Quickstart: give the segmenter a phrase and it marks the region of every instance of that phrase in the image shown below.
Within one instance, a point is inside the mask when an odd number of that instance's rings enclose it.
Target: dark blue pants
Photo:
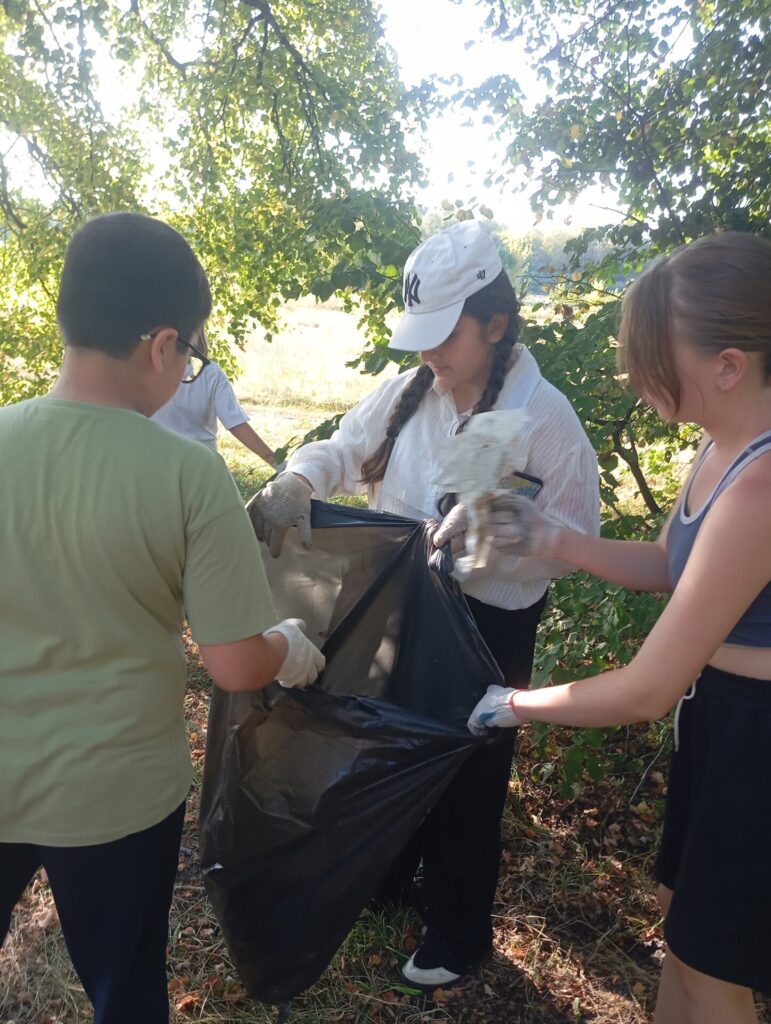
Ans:
[[[169,1018],[166,965],[169,912],[178,860],[185,807],[184,803],[163,821],[148,829],[105,844],[77,847],[50,847],[27,844],[0,844],[0,946],[7,934],[13,909],[38,867],[45,868],[53,894],[70,957],[94,1009],[94,1024],[167,1024]]]
[[[493,935],[492,910],[498,877],[501,849],[500,820],[506,800],[516,737],[516,729],[501,730],[496,740],[480,746],[462,766],[442,796],[390,870],[381,889],[381,898],[398,902],[408,890],[421,859],[423,867],[423,881],[420,897],[420,910],[425,923],[452,944],[458,955],[457,968],[471,969],[491,948]],[[546,603],[546,596],[528,608],[512,611],[496,608],[471,598],[466,598],[479,630],[497,662],[508,686],[527,687],[531,677],[537,628]]]

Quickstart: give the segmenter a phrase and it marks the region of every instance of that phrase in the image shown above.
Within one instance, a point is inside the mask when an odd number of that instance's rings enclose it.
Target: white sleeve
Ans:
[[[565,397],[547,385],[543,394],[536,395],[532,416],[533,425],[526,472],[543,480],[543,487],[534,500],[540,510],[557,522],[583,533],[596,536],[600,531],[599,479],[596,454],[576,414]],[[559,561],[527,556],[507,559],[506,576],[522,583],[553,579],[574,571],[574,567]]]
[[[216,364],[211,364],[216,371],[212,388],[212,399],[216,417],[227,430],[249,421],[249,417],[240,405],[236,397],[233,389],[223,370]]]
[[[330,439],[310,443],[302,447],[289,458],[286,470],[303,476],[310,482],[317,496],[322,499],[342,494],[364,494],[368,488],[361,481],[362,464],[385,440],[388,421],[405,387],[414,375],[414,371],[387,380],[343,416],[337,429]]]

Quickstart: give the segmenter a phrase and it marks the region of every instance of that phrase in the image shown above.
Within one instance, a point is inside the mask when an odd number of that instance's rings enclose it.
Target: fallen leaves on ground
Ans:
[[[573,801],[560,797],[556,786],[539,780],[536,759],[524,740],[503,823],[503,849],[495,921],[495,949],[476,975],[453,988],[420,995],[404,984],[398,969],[419,942],[420,922],[407,911],[389,915],[366,912],[321,980],[294,1001],[290,1024],[635,1024],[650,1020],[662,954],[662,938],[650,869],[657,839],[666,784],[664,771],[651,771],[639,789],[641,770],[589,783]],[[234,972],[217,923],[208,904],[198,864],[197,815],[210,685],[189,640],[190,684],[184,703],[196,780],[187,809],[171,923],[169,991],[173,1024],[272,1024],[277,1009],[252,1003]],[[0,954],[0,1024],[84,1024],[91,1019],[89,1006],[72,972],[46,878],[40,873],[24,895],[8,942]],[[626,764],[650,756],[643,731],[627,731]],[[771,1001],[761,1004],[761,1023],[771,1024]]]

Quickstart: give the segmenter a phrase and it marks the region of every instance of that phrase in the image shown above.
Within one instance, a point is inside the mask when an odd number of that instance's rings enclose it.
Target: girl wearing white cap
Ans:
[[[568,400],[542,377],[534,358],[518,341],[518,302],[492,238],[478,222],[464,221],[429,238],[410,255],[404,273],[405,313],[390,342],[391,348],[420,352],[422,365],[382,384],[344,416],[331,439],[305,445],[290,458],[286,470],[252,500],[249,510],[259,536],[277,557],[287,528],[297,525],[303,542],[310,547],[310,497],[366,493],[370,507],[417,519],[442,519],[434,456],[443,439],[461,430],[470,417],[495,409],[519,409],[527,412],[525,447],[529,449],[526,471],[540,486],[535,505],[553,519],[580,532],[599,532],[598,480],[595,454]],[[411,851],[423,859],[421,909],[427,928],[421,944],[402,970],[408,982],[428,988],[451,984],[476,966],[492,946],[491,914],[500,857],[500,819],[509,782],[514,736],[479,749],[467,762],[421,828]],[[536,629],[544,607],[549,579],[566,571],[562,563],[526,556],[504,574],[492,567],[462,584],[475,621],[510,686],[526,687],[531,673]],[[461,508],[447,516],[434,538],[439,546],[466,528]]]

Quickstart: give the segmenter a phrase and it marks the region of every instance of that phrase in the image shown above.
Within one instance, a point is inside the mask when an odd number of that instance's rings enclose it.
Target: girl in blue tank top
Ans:
[[[473,732],[535,720],[575,726],[604,726],[659,719],[677,705],[675,737],[661,847],[657,867],[667,946],[654,1024],[754,1024],[757,1020],[752,989],[771,995],[771,649],[771,242],[731,231],[698,240],[653,265],[630,288],[623,302],[619,340],[623,366],[635,391],[667,422],[697,423],[706,437],[689,479],[660,537],[654,542],[609,541],[576,533],[549,520],[520,498],[499,507],[493,518],[494,541],[502,558],[532,554],[561,560],[606,579],[642,591],[673,592],[669,603],[630,665],[573,683],[531,691],[491,687],[468,721]]]

